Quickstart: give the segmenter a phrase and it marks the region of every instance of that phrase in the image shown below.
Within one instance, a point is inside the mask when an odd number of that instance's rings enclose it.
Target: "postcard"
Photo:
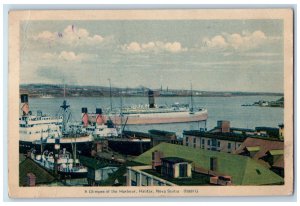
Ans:
[[[292,195],[294,182],[293,163],[293,131],[294,127],[293,116],[293,9],[231,9],[135,10],[38,10],[9,11],[9,67],[8,158],[9,194],[10,198],[117,197],[240,196]]]

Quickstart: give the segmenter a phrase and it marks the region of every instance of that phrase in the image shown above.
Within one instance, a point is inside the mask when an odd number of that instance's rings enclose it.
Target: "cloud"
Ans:
[[[76,74],[72,73],[74,72],[68,72],[70,71],[61,68],[45,66],[41,66],[36,70],[36,74],[38,78],[35,79],[39,80],[38,79],[48,83],[63,83],[74,84],[78,83],[77,80]]]
[[[32,39],[38,41],[61,44],[77,46],[80,45],[91,45],[98,44],[102,43],[105,39],[105,38],[98,34],[92,35],[87,30],[83,28],[79,28],[73,25],[69,25],[62,31],[51,32],[49,31],[43,31],[33,36]]]
[[[152,41],[150,42],[144,43],[132,42],[128,44],[125,44],[121,46],[122,50],[128,52],[132,53],[151,52],[161,52],[166,51],[172,53],[177,53],[187,51],[187,48],[183,48],[180,42],[164,42],[158,41],[154,42]]]
[[[72,61],[79,61],[86,60],[92,58],[92,56],[88,54],[84,53],[75,54],[77,53],[70,51],[63,51],[59,53],[46,53],[41,57],[45,60],[51,60],[51,61],[55,60]]]
[[[257,30],[251,33],[248,32],[236,33],[231,34],[225,33],[208,38],[207,37],[202,39],[202,48],[213,49],[230,49],[237,50],[241,51],[259,47],[267,43],[269,43],[272,41],[277,40],[279,39],[275,37],[271,37],[267,36],[263,31]]]

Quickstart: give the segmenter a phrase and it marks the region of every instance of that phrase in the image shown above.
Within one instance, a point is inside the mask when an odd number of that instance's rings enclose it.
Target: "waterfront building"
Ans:
[[[88,168],[87,178],[88,184],[88,185],[93,186],[101,185],[101,183],[108,179],[110,174],[111,174],[117,171],[119,167],[119,165],[112,163],[107,160],[102,159],[102,160],[91,158],[83,156],[79,156],[81,157],[79,158],[81,163]]]
[[[207,150],[209,150],[221,152],[232,153],[241,146],[241,145],[246,138],[246,136],[238,134],[232,133],[215,133],[203,132],[196,130],[193,130],[189,131],[184,131],[183,134],[183,145],[185,146]]]
[[[208,132],[196,130],[184,131],[183,134],[183,145],[190,147],[216,151],[230,153],[235,153],[235,151],[239,149],[244,141],[249,138],[258,139],[253,141],[258,143],[254,146],[259,146],[259,143],[264,143],[264,141],[270,142],[270,143],[274,142],[279,141],[283,144],[280,140],[279,135],[279,128],[262,127],[258,127],[254,130],[250,129],[230,127],[230,122],[228,121],[222,120],[217,122],[217,126]],[[256,148],[247,148],[253,150]],[[257,141],[261,139],[263,141]],[[255,152],[254,150],[250,152]]]
[[[126,175],[127,177],[127,186],[175,186],[177,185],[173,183],[148,172],[146,172],[152,169],[151,165],[146,165],[144,166],[139,166],[127,167],[127,171]]]
[[[197,148],[192,148],[180,145],[165,143],[161,143],[134,159],[137,164],[142,164],[144,165],[127,167],[127,186],[160,185],[210,185],[214,184],[225,185],[260,185],[283,184],[284,179],[270,170],[268,168],[247,156],[237,155],[205,150]],[[171,167],[174,172],[175,164],[186,164],[186,169],[187,174],[189,170],[189,165],[191,165],[191,176],[184,178],[176,177],[173,172],[173,176],[168,174],[172,174],[171,169],[167,175],[162,172],[163,162],[171,159],[173,167]],[[160,157],[161,164],[157,161]],[[154,158],[157,152],[156,158]]]
[[[256,134],[256,135],[264,137],[279,139],[279,128],[267,127],[257,127],[255,128]]]

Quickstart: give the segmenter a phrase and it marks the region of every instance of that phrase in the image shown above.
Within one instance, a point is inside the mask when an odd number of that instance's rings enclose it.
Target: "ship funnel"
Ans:
[[[149,90],[148,93],[149,104],[149,108],[154,108],[155,106],[154,107],[155,102],[154,97],[154,92],[151,90]]]
[[[21,94],[20,99],[21,97],[21,103],[20,107],[22,112],[22,115],[26,115],[29,114],[29,107],[28,98],[28,94]]]
[[[83,113],[88,113],[88,109],[85,107],[82,108],[82,113],[85,114]]]
[[[102,109],[100,108],[96,108],[96,122],[98,125],[106,123],[105,122],[104,117],[102,115]]]
[[[83,108],[82,109],[82,123],[84,126],[85,127],[89,126],[88,125],[89,120],[88,115],[88,111],[86,107],[85,107]]]
[[[21,103],[28,103],[28,94],[21,94]]]
[[[102,109],[100,108],[96,108],[96,114],[102,114]]]

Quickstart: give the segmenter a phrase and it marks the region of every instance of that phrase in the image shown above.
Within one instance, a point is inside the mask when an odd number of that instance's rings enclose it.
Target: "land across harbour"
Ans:
[[[183,130],[191,130],[206,127],[209,129],[215,128],[217,120],[230,120],[232,127],[236,127],[253,129],[260,126],[273,127],[278,127],[278,125],[283,123],[283,114],[284,108],[274,107],[246,107],[240,106],[246,102],[254,102],[261,99],[268,101],[274,101],[279,98],[276,96],[245,96],[223,97],[205,97],[195,96],[193,99],[193,105],[196,107],[205,107],[208,111],[208,118],[206,122],[178,123],[150,125],[134,125],[126,126],[126,129],[135,131],[148,132],[148,130],[155,129],[175,132],[179,135],[182,135]],[[67,97],[66,100],[71,105],[70,109],[72,114],[70,120],[73,121],[81,121],[81,108],[86,107],[90,113],[94,113],[97,108],[110,108],[110,99],[112,102],[113,108],[120,108],[121,102],[123,106],[143,105],[148,103],[148,97],[112,97],[111,100],[109,97]],[[30,108],[34,115],[39,110],[46,114],[53,115],[58,115],[58,109],[65,98],[60,97],[58,98],[29,98]],[[154,102],[158,105],[171,105],[175,102],[190,104],[190,98],[186,97],[156,97]]]
[[[28,93],[30,98],[31,97],[51,98],[56,97],[62,97],[65,95],[69,97],[110,97],[111,94],[114,97],[147,97],[149,89],[153,90],[155,96],[172,97],[185,97],[191,95],[191,89],[176,89],[160,88],[156,89],[144,87],[143,86],[135,88],[123,88],[99,86],[89,86],[67,85],[65,92],[64,89],[65,85],[39,84],[21,84],[20,87],[20,93]],[[230,91],[207,91],[193,90],[192,93],[193,96],[210,97],[220,97],[243,96],[283,96],[283,93],[259,92],[252,92]]]

